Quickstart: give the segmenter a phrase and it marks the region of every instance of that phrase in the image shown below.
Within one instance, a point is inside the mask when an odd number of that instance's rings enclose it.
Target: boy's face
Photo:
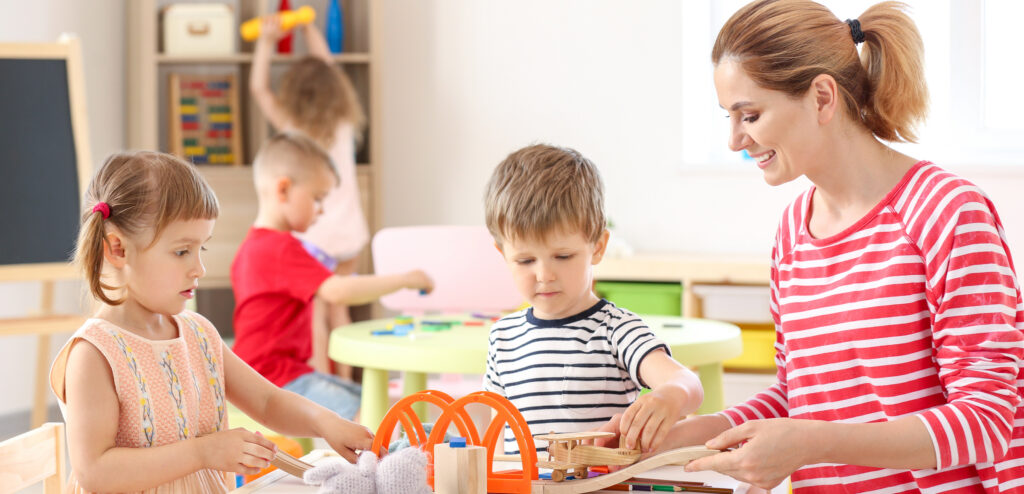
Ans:
[[[533,307],[535,317],[551,320],[564,318],[580,313],[599,301],[592,289],[593,280],[592,266],[600,261],[604,253],[609,234],[605,230],[596,243],[589,242],[579,230],[571,233],[554,231],[543,235],[543,240],[525,239],[507,240],[499,247],[510,269],[517,288]]]
[[[282,197],[281,210],[288,229],[293,231],[304,232],[314,223],[316,219],[323,211],[322,202],[335,183],[335,178],[327,170],[317,169],[308,178],[290,181],[285,192]]]

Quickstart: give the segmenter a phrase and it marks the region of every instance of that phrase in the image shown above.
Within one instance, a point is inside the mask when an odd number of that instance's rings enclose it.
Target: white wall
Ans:
[[[124,32],[124,0],[91,0],[87,1],[63,0],[0,0],[0,42],[53,42],[64,32],[76,33],[82,48],[91,154],[96,167],[107,154],[124,148]],[[0,339],[0,375],[10,376],[0,383],[0,415],[28,409],[32,403],[36,349],[36,336],[12,336]],[[39,305],[38,283],[0,283],[0,317],[16,317],[28,314]],[[72,312],[79,310],[81,298],[78,282],[60,282],[57,287],[56,300],[57,310]],[[55,334],[51,350],[51,357],[68,336]],[[0,163],[1,170],[10,164]]]
[[[522,0],[518,1],[426,0],[414,2],[387,0],[381,2],[380,91],[383,148],[380,156],[384,195],[382,217],[384,225],[482,222],[482,190],[491,170],[509,151],[538,140],[573,147],[596,162],[606,181],[607,209],[619,232],[637,251],[737,252],[768,256],[774,229],[783,208],[808,184],[803,181],[776,188],[765,185],[758,169],[685,171],[680,164],[681,144],[680,90],[684,76],[679,64],[681,52],[681,17],[679,0],[628,2],[612,0]],[[996,202],[1018,260],[1024,249],[1024,166],[1016,173],[947,167],[977,182]],[[922,156],[942,163],[942,156]],[[726,125],[724,119],[707,125]]]

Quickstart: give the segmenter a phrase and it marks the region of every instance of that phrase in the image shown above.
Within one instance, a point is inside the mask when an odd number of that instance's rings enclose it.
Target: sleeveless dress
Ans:
[[[323,201],[323,214],[303,233],[295,234],[299,239],[312,244],[337,261],[346,261],[357,256],[369,240],[368,226],[361,204],[355,160],[354,129],[350,123],[342,123],[336,130],[334,141],[328,152],[340,177],[340,185],[331,189]]]
[[[87,341],[100,350],[110,366],[119,402],[119,422],[114,444],[119,447],[143,448],[160,446],[228,429],[226,400],[224,391],[223,344],[217,331],[208,320],[193,312],[186,311],[173,317],[178,329],[178,338],[166,340],[149,340],[102,319],[89,319],[72,336],[57,355],[50,373],[50,384],[64,413],[66,363],[72,346],[81,339]],[[203,469],[176,480],[141,491],[145,493],[222,493],[234,488],[234,473]],[[84,493],[72,471],[65,492]]]

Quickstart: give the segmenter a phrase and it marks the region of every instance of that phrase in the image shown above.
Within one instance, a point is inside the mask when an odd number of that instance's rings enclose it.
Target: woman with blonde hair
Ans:
[[[717,449],[737,448],[690,463],[687,471],[714,470],[767,489],[791,477],[794,492],[1019,492],[1024,484],[1024,416],[1021,405],[1024,305],[999,216],[989,198],[972,183],[933,164],[893,150],[885,142],[913,141],[928,106],[920,37],[903,4],[888,1],[869,7],[859,18],[842,21],[822,5],[808,0],[759,0],[742,7],[723,26],[711,51],[718,102],[729,115],[731,150],[748,152],[770,186],[805,177],[813,184],[785,210],[776,235],[771,266],[771,307],[776,327],[777,383],[746,401],[717,414],[693,417],[676,423],[662,449],[701,444]]]

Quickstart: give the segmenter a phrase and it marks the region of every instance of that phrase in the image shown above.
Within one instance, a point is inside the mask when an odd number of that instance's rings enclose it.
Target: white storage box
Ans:
[[[236,25],[234,13],[229,5],[218,3],[206,4],[172,4],[163,10],[163,45],[164,53],[170,55],[213,56],[230,55],[236,52]]]
[[[702,317],[736,323],[753,323],[770,324],[772,320],[770,309],[770,289],[766,286],[722,285],[694,285],[692,289],[695,295],[701,299]]]

